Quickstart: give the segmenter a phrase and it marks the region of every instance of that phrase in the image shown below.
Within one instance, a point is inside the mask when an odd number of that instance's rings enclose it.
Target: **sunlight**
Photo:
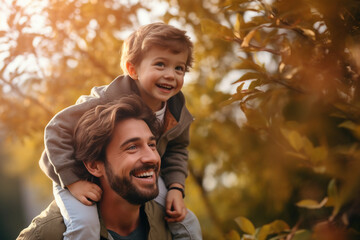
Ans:
[[[4,0],[4,4],[1,5],[0,10],[0,29],[5,31],[10,29],[10,26],[8,26],[7,20],[10,15],[14,15],[15,19],[17,19],[19,23],[24,23],[28,20],[31,27],[31,29],[27,29],[28,31],[35,32],[44,32],[44,28],[46,19],[46,16],[41,15],[41,11],[48,5],[48,0],[35,1],[33,0],[19,0],[17,1],[13,0]],[[24,16],[32,16],[29,20]]]

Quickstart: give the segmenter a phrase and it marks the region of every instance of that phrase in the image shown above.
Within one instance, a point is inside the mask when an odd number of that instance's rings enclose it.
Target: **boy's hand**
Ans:
[[[75,182],[67,186],[68,190],[70,191],[72,195],[82,203],[89,206],[98,201],[101,199],[102,191],[102,189],[96,184],[84,180],[80,180],[80,181]]]
[[[170,223],[171,222],[178,222],[182,221],[185,217],[187,213],[187,209],[184,202],[182,194],[179,190],[173,189],[169,191],[168,191],[166,199],[166,211],[167,217],[165,217],[165,220]],[[170,186],[174,186],[183,188],[180,184],[174,184]]]

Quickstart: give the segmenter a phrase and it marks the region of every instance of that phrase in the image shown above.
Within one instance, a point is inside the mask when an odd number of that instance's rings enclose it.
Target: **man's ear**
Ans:
[[[100,161],[91,161],[89,162],[84,162],[84,164],[89,173],[96,177],[101,177],[103,175],[104,163]]]
[[[129,74],[132,79],[136,80],[138,79],[138,75],[137,75],[135,66],[131,63],[130,62],[126,62],[126,68]]]

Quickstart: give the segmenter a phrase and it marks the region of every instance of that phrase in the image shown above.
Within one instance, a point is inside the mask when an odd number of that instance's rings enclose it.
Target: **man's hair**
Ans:
[[[193,45],[189,38],[186,34],[186,31],[181,30],[177,28],[167,24],[159,22],[146,25],[141,27],[130,35],[124,42],[122,46],[121,62],[120,64],[124,74],[128,74],[126,67],[126,63],[129,62],[135,66],[139,65],[144,55],[151,47],[156,46],[164,48],[169,50],[176,54],[184,51],[188,51],[188,57],[186,63],[186,70],[187,72],[192,65],[193,59]]]
[[[83,164],[84,162],[101,161],[106,162],[106,148],[111,140],[117,123],[123,120],[132,118],[145,121],[151,131],[157,138],[159,129],[159,124],[155,115],[151,109],[145,104],[139,96],[135,95],[129,95],[103,105],[99,105],[85,112],[81,118],[80,118],[74,131],[74,140],[75,158],[77,161],[77,166],[76,170],[82,178],[86,178],[90,176]]]

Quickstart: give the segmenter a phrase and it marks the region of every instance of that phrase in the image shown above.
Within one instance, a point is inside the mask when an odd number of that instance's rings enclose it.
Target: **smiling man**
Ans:
[[[98,106],[86,112],[79,121],[74,134],[75,157],[79,163],[78,171],[82,171],[84,177],[95,177],[102,190],[102,197],[98,205],[101,227],[101,234],[100,239],[172,239],[164,218],[164,212],[159,205],[152,200],[158,195],[159,191],[157,182],[160,169],[160,157],[156,149],[157,121],[151,110],[136,96],[128,96],[116,102]],[[21,232],[18,239],[63,239],[63,234],[65,227],[60,211],[54,201],[49,207],[33,220],[29,227]]]

